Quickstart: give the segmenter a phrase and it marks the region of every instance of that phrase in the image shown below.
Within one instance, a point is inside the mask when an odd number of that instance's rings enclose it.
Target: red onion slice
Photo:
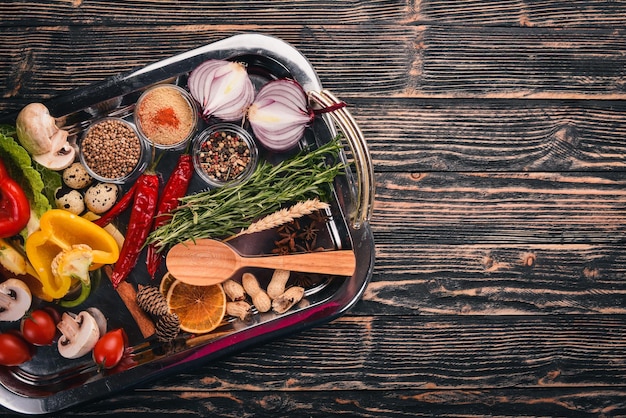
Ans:
[[[289,79],[280,79],[271,81],[262,87],[258,93],[256,98],[248,110],[248,120],[258,141],[267,148],[274,151],[284,151],[295,146],[302,137],[306,127],[313,119],[314,115],[308,106],[307,97],[302,87],[296,81]]]
[[[203,115],[208,118],[212,116],[227,121],[239,120],[243,117],[254,98],[254,87],[247,73],[245,66],[241,63],[222,60],[209,60],[202,63],[191,72],[188,81],[188,87],[191,94],[201,105]]]
[[[225,63],[220,60],[209,60],[198,66],[190,75],[188,81],[188,86],[191,94],[201,105],[204,110],[207,100],[207,92],[209,91],[212,80],[211,74]]]

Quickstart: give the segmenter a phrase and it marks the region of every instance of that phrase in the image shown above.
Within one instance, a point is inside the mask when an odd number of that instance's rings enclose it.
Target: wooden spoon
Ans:
[[[299,254],[274,256],[274,255],[250,257],[241,255],[233,248],[219,241],[208,239],[201,239],[194,242],[181,243],[172,247],[167,254],[166,263],[168,271],[177,279],[188,284],[205,286],[220,283],[227,280],[239,269],[245,267],[255,267],[303,272],[351,276],[355,273],[356,261],[355,256],[352,250],[335,250]]]

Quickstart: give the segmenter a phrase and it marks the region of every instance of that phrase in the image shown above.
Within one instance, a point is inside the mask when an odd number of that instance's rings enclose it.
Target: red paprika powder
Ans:
[[[186,92],[177,86],[167,84],[154,87],[144,92],[137,103],[135,113],[135,121],[140,132],[158,147],[164,148],[181,144],[187,141],[192,135],[196,125],[197,115],[192,100]]]

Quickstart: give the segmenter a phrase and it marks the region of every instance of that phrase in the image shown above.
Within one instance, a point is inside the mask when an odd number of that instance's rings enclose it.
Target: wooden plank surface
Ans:
[[[414,242],[436,244],[440,243],[469,244],[477,243],[510,244],[564,244],[621,243],[623,227],[624,177],[622,173],[600,175],[592,174],[534,173],[455,173],[443,172],[420,174],[380,174],[375,209],[378,216],[372,223],[377,226],[377,237],[392,240],[396,237],[408,238]]]
[[[577,2],[540,0],[526,2],[491,0],[487,1],[467,0],[425,0],[410,2],[395,0],[353,0],[337,2],[331,0],[311,2],[303,0],[285,1],[262,0],[253,2],[243,1],[207,1],[197,2],[192,0],[172,2],[160,1],[128,2],[40,0],[36,1],[13,1],[0,5],[1,25],[37,26],[52,23],[56,24],[121,26],[142,23],[177,25],[211,23],[215,24],[248,25],[251,20],[260,25],[299,25],[304,27],[311,24],[331,25],[335,23],[368,25],[382,23],[391,23],[400,26],[423,23],[433,23],[440,26],[460,24],[467,26],[547,27],[604,27],[623,26],[626,22],[626,7],[622,1],[581,1]]]
[[[626,412],[623,386],[615,383],[624,381],[624,368],[615,363],[616,353],[625,349],[623,317],[604,318],[573,315],[549,318],[524,316],[419,318],[414,316],[384,315],[357,317],[352,315],[316,329],[242,353],[203,368],[201,373],[193,372],[165,378],[150,386],[84,406],[77,414],[117,415],[131,413],[148,416],[155,413],[167,414],[232,416],[239,413],[257,416],[333,416],[345,414],[372,416],[440,416],[492,415],[516,416],[521,410],[526,415],[559,416],[621,415]]]
[[[618,416],[624,412],[624,403],[617,401],[626,393],[620,390],[600,389],[585,391],[574,389],[540,389],[533,390],[534,395],[530,396],[522,390],[515,389],[499,390],[414,390],[372,391],[365,394],[361,391],[336,390],[331,401],[321,392],[280,392],[269,394],[265,392],[247,392],[232,391],[221,393],[206,392],[190,394],[182,399],[177,392],[164,392],[162,398],[156,398],[150,393],[143,393],[132,397],[123,395],[114,399],[103,401],[85,408],[85,415],[104,412],[104,417],[111,411],[111,416],[130,416],[128,411],[133,411],[133,416],[150,417],[156,414],[167,417],[224,416],[246,415],[255,416],[374,416],[397,417],[468,416],[510,416],[523,411],[530,416],[553,416],[573,417]],[[175,410],[170,405],[185,405]],[[141,404],[141,408],[136,407],[137,402]]]
[[[574,30],[547,28],[522,28],[399,26],[308,26],[306,38],[298,26],[284,27],[242,26],[221,31],[210,25],[180,26],[135,26],[115,28],[96,26],[73,27],[63,26],[29,27],[19,31],[0,26],[4,47],[0,54],[0,71],[7,75],[0,95],[6,98],[17,96],[22,100],[6,110],[14,110],[35,95],[56,95],[159,60],[240,32],[253,31],[275,35],[291,43],[310,59],[325,87],[346,98],[363,97],[373,98],[386,97],[429,98],[572,99],[624,100],[624,77],[626,58],[619,52],[626,49],[625,35],[619,29],[589,28]],[[101,57],[106,60],[95,68],[90,64]],[[68,74],[73,82],[68,86]]]
[[[253,31],[278,36],[302,51],[315,67],[324,85],[347,102],[367,138],[374,160],[377,190],[373,222],[377,256],[373,278],[362,300],[348,314],[330,324],[254,348],[184,373],[141,384],[132,390],[64,412],[58,416],[335,416],[626,416],[626,253],[624,246],[626,101],[626,3],[622,1],[438,1],[358,0],[345,2],[206,1],[194,2],[13,1],[0,4],[0,112],[5,115],[32,101],[42,100],[237,33]]]
[[[433,171],[474,172],[534,172],[538,171],[587,172],[615,172],[624,170],[624,143],[622,139],[626,133],[626,111],[623,101],[535,100],[509,100],[499,99],[481,100],[461,99],[365,100],[360,98],[349,103],[366,137],[378,171],[427,172]]]

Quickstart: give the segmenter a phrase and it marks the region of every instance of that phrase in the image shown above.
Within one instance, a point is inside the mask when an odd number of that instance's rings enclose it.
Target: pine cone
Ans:
[[[180,321],[178,315],[173,313],[167,313],[159,318],[155,326],[155,333],[158,340],[164,342],[168,342],[173,340],[178,334],[180,330]]]
[[[141,286],[136,296],[138,305],[141,309],[150,314],[157,316],[161,316],[166,314],[169,312],[167,302],[165,298],[156,286]]]

